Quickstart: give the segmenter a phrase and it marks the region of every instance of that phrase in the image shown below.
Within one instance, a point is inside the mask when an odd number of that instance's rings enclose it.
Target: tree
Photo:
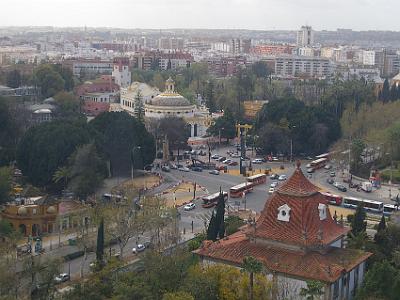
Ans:
[[[53,182],[52,179],[54,174],[59,167],[65,166],[69,157],[75,150],[77,146],[88,143],[90,138],[89,132],[87,127],[86,122],[75,122],[67,121],[56,121],[43,123],[30,128],[23,137],[18,145],[17,154],[17,162],[24,175],[26,175],[32,184],[39,186],[52,186]]]
[[[383,213],[380,221],[378,225],[377,231],[379,232],[386,229],[387,228],[386,224],[386,220],[384,214],[383,216]]]
[[[53,178],[54,183],[58,183],[62,181],[63,183],[63,188],[66,189],[68,184],[68,180],[70,177],[70,169],[68,166],[64,166],[58,168],[53,175],[52,180]]]
[[[262,61],[257,61],[259,62],[255,62],[251,67],[252,74],[253,72],[257,78],[264,78],[271,74],[271,71],[266,63]]]
[[[351,233],[355,236],[359,235],[357,234],[365,233],[366,229],[366,220],[365,222],[366,214],[362,204],[361,204],[359,205],[358,205],[355,213],[351,223]]]
[[[104,248],[104,221],[105,220],[101,219],[98,229],[97,235],[96,254],[96,258],[97,264],[101,266],[103,264]]]
[[[383,85],[381,92],[381,100],[383,103],[387,103],[390,99],[390,87],[388,79],[386,78]]]
[[[21,84],[21,75],[19,71],[15,69],[13,70],[7,74],[6,82],[8,86],[12,88],[16,88],[20,86]]]
[[[218,227],[217,220],[215,214],[215,210],[213,210],[207,229],[207,240],[210,240],[215,241],[217,238],[219,229]]]
[[[155,142],[153,137],[147,131],[143,123],[141,123],[134,117],[125,112],[105,112],[96,117],[95,119],[89,122],[89,126],[99,133],[95,138],[101,152],[110,162],[112,175],[125,174],[129,174],[131,170],[131,164],[132,152],[135,147],[141,147],[140,151],[136,151],[135,155],[139,155],[134,162],[134,168],[142,167],[153,162],[155,155]]]
[[[225,110],[223,116],[215,120],[215,123],[208,128],[207,133],[212,135],[215,136],[221,136],[221,138],[226,138],[228,141],[236,136],[236,123],[234,118],[233,115],[230,110]]]
[[[362,158],[362,154],[366,146],[363,140],[359,139],[354,139],[351,145],[351,157],[350,168],[351,172],[357,172],[360,168],[363,162]]]
[[[323,288],[324,290],[324,285],[322,282],[318,281],[310,280],[311,281],[306,281],[307,285],[307,288],[301,288],[300,292],[300,296],[305,297],[306,297],[307,300],[311,300],[320,299],[320,295],[321,297],[324,293]]]
[[[241,226],[245,225],[245,222],[238,216],[228,216],[225,220],[225,224],[226,234],[229,235],[230,235],[238,231]]]
[[[189,294],[190,293],[180,291],[180,292],[167,293],[163,296],[162,300],[194,300],[195,298]]]
[[[20,135],[21,129],[17,121],[17,115],[13,112],[11,102],[4,98],[0,97],[0,154],[0,166],[4,166],[8,165],[15,160],[15,154],[17,145]],[[22,121],[26,124],[26,118]]]
[[[12,169],[9,167],[0,167],[0,205],[5,203],[10,199],[10,195],[12,186]]]
[[[216,217],[217,233],[220,239],[222,239],[225,235],[225,225],[224,221],[225,211],[225,200],[222,191],[220,191],[220,193],[216,208]]]
[[[68,185],[73,192],[78,196],[84,198],[94,193],[99,188],[102,186],[104,178],[106,177],[107,171],[106,165],[102,158],[98,155],[96,147],[93,143],[87,144],[78,147],[69,159],[69,176],[70,180]]]
[[[390,89],[390,100],[393,101],[400,99],[398,98],[398,94],[396,93],[398,93],[396,84],[393,84]]]
[[[61,118],[66,118],[64,119],[73,118],[79,116],[80,116],[81,108],[81,104],[80,100],[71,93],[65,92],[66,91],[61,91],[54,96],[54,98],[59,109],[58,113]]]
[[[169,147],[171,150],[178,149],[184,149],[187,145],[187,141],[190,136],[190,126],[185,122],[183,118],[173,117],[162,118],[159,122],[159,127],[158,125],[160,136],[166,136],[169,142]]]
[[[243,260],[242,266],[243,270],[249,273],[249,277],[250,281],[249,290],[250,300],[253,300],[254,294],[253,295],[254,283],[254,274],[260,273],[261,272],[263,267],[261,262],[260,262],[255,258],[251,256],[246,256]]]
[[[138,91],[134,99],[134,113],[136,118],[142,123],[144,122],[144,106],[142,96],[140,92],[141,91]]]
[[[41,88],[41,92],[44,97],[51,97],[64,89],[65,82],[61,75],[56,71],[52,65],[43,64],[36,68],[33,75],[34,83]]]
[[[206,88],[206,92],[204,96],[206,100],[206,106],[208,107],[210,114],[215,112],[216,111],[215,96],[214,88],[214,84],[212,80],[209,80],[207,83]]]
[[[259,137],[256,142],[256,146],[261,149],[263,153],[267,154],[274,153],[288,153],[289,149],[289,131],[277,125],[268,122],[265,126],[258,131],[258,135]]]

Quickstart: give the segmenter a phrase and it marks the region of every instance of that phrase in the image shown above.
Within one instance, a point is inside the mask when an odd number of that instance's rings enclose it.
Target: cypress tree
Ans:
[[[98,228],[97,239],[96,258],[97,261],[100,265],[103,261],[104,249],[104,221],[102,218],[100,224]]]
[[[385,103],[389,101],[390,99],[390,88],[388,79],[386,78],[384,82],[381,94],[382,101]]]
[[[366,230],[366,221],[365,223],[366,214],[364,210],[363,205],[358,205],[351,224],[351,231],[354,236],[356,236],[361,233],[364,233]]]
[[[397,88],[395,84],[393,84],[390,89],[390,100],[393,101],[397,100],[398,98],[397,92]]]
[[[221,239],[224,237],[225,233],[224,218],[225,210],[225,202],[223,194],[221,190],[220,189],[220,194],[217,205],[216,220],[216,221],[218,228],[217,233],[220,239]]]
[[[216,221],[215,210],[213,210],[212,215],[210,220],[209,225],[207,229],[207,240],[211,240],[214,241],[217,239],[218,231],[218,227]]]
[[[377,231],[379,232],[386,229],[387,225],[386,227],[386,221],[384,215],[382,215],[381,219],[378,225]]]

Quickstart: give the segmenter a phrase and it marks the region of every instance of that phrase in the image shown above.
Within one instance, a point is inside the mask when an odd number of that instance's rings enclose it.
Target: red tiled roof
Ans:
[[[86,114],[92,116],[96,116],[102,113],[102,112],[106,112],[109,111],[110,105],[110,103],[102,102],[86,101],[85,100],[83,109]]]
[[[298,252],[280,248],[270,247],[252,241],[243,233],[238,232],[232,235],[227,239],[221,240],[217,242],[205,244],[199,249],[193,252],[199,255],[219,261],[232,263],[236,265],[241,265],[245,256],[252,256],[264,264],[268,270],[285,274],[297,277],[333,283],[340,277],[343,272],[348,272],[373,254],[357,250],[331,247],[325,254],[313,251],[305,252]]]
[[[285,243],[308,247],[318,247],[329,244],[345,235],[349,229],[345,228],[334,221],[329,212],[327,200],[319,193],[319,189],[306,179],[299,166],[294,173],[281,188],[277,190],[266,204],[256,224],[256,230],[254,234],[259,238],[273,240]],[[278,208],[286,204],[290,207],[290,218],[288,222],[278,220]],[[326,218],[321,221],[318,207],[321,203],[326,205]]]

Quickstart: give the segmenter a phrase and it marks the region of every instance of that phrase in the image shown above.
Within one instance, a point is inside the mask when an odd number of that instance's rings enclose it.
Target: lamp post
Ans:
[[[290,162],[293,162],[293,138],[292,129],[296,128],[296,125],[292,125],[290,128]]]

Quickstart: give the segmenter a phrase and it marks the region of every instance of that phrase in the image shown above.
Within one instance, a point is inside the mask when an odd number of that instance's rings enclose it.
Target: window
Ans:
[[[290,220],[290,212],[291,208],[286,204],[285,204],[278,208],[278,217],[277,215],[278,220],[286,222],[289,222]]]
[[[318,205],[319,215],[320,220],[325,220],[327,216],[326,215],[326,205],[321,203]]]

